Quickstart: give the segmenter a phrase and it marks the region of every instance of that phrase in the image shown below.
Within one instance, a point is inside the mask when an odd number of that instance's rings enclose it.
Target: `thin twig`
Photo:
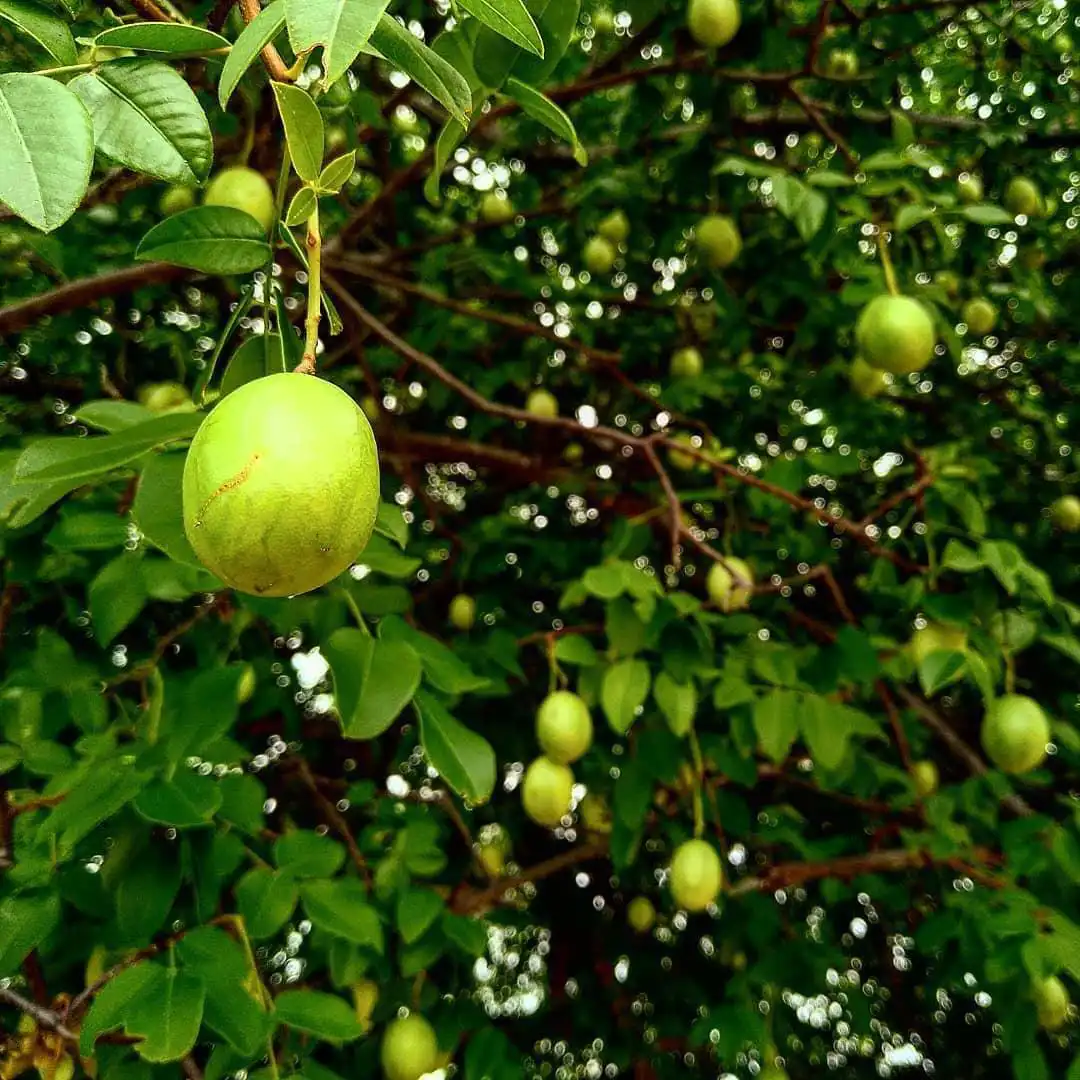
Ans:
[[[78,1035],[65,1025],[64,1018],[60,1014],[53,1010],[29,1000],[11,989],[0,987],[0,1002],[5,1002],[31,1017],[42,1027],[54,1032],[66,1041],[74,1043],[78,1043]]]
[[[268,73],[272,79],[280,82],[291,81],[289,70],[277,49],[272,43],[268,43],[261,51],[261,57]],[[251,23],[261,12],[259,0],[237,0],[238,6],[246,23]]]
[[[354,865],[366,884],[371,885],[371,873],[366,860],[358,845],[346,820],[335,804],[323,794],[319,787],[318,783],[307,762],[301,758],[297,764],[298,774],[305,785],[311,792],[317,805],[328,823],[334,828],[343,841]]]

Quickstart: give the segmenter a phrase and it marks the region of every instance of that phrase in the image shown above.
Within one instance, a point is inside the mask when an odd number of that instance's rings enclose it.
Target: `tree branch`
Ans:
[[[270,77],[277,81],[291,81],[288,68],[277,49],[272,43],[268,43],[261,51],[261,57],[264,65]],[[261,8],[258,0],[237,0],[238,6],[244,19],[245,23],[249,24],[260,14]]]

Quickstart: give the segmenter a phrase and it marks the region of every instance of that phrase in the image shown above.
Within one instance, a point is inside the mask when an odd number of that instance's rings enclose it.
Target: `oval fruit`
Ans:
[[[164,216],[169,216],[186,210],[194,206],[196,201],[195,189],[185,185],[173,185],[166,189],[161,198],[159,204],[160,213]]]
[[[695,40],[701,45],[707,48],[716,48],[724,46],[734,38],[739,29],[741,21],[741,12],[738,0],[690,0],[687,17],[688,29]]]
[[[723,562],[714,562],[707,573],[706,588],[710,600],[726,613],[745,608],[749,605],[753,590],[753,577],[752,570],[744,560],[726,555]]]
[[[716,269],[724,269],[733,263],[739,256],[742,246],[741,235],[733,219],[725,215],[715,214],[703,218],[695,228],[695,243],[704,260],[709,267]]]
[[[873,398],[885,392],[889,385],[889,377],[887,373],[870,365],[860,357],[856,357],[852,363],[849,372],[849,380],[852,388],[857,395],[865,399]]]
[[[1032,992],[1036,1007],[1039,1025],[1046,1031],[1053,1032],[1063,1028],[1068,1021],[1071,1002],[1067,989],[1061,979],[1055,975],[1035,982]]]
[[[1073,495],[1067,495],[1059,498],[1052,505],[1050,511],[1052,521],[1060,529],[1065,532],[1075,532],[1080,531],[1080,497]]]
[[[962,321],[967,325],[969,333],[978,337],[982,337],[988,334],[994,329],[997,319],[997,311],[993,304],[983,298],[974,298],[965,303],[961,315]]]
[[[558,416],[559,410],[558,401],[549,391],[542,389],[535,389],[528,395],[525,407],[527,412],[535,416],[550,418]]]
[[[388,1025],[383,1037],[380,1055],[382,1067],[387,1080],[416,1080],[435,1068],[439,1055],[436,1034],[429,1022],[420,1015],[411,1014],[403,1018],[396,1019]]]
[[[257,684],[257,679],[255,671],[251,664],[244,664],[237,686],[237,703],[241,705],[245,704],[253,697]]]
[[[461,631],[469,631],[475,623],[476,613],[476,602],[474,598],[466,594],[458,594],[451,600],[448,610],[448,617],[452,626]]]
[[[152,412],[159,413],[183,411],[195,411],[195,405],[187,388],[178,382],[167,381],[155,383],[145,384],[137,389],[137,397],[139,402]]]
[[[522,786],[522,802],[527,815],[537,824],[551,828],[557,826],[570,809],[574,779],[572,772],[568,767],[541,756],[534,760],[526,770]]]
[[[966,204],[973,204],[981,202],[984,196],[984,188],[982,180],[978,175],[970,173],[960,173],[957,184],[957,191],[960,202]]]
[[[656,922],[656,910],[653,904],[647,897],[639,896],[633,899],[628,906],[627,913],[627,921],[633,931],[637,933],[646,933],[650,931]]]
[[[1041,210],[1042,202],[1039,190],[1033,182],[1023,177],[1014,177],[1006,187],[1004,195],[1004,204],[1007,210],[1014,215],[1037,216]]]
[[[834,79],[845,80],[855,78],[859,72],[859,62],[857,54],[851,50],[833,50],[826,61],[826,73]]]
[[[207,187],[203,200],[205,205],[229,206],[246,212],[261,224],[264,230],[268,230],[273,220],[275,212],[274,196],[270,184],[262,174],[245,166],[234,166],[222,170],[213,177]]]
[[[539,744],[545,755],[557,764],[568,765],[579,759],[591,747],[593,736],[593,725],[588,707],[581,697],[569,691],[560,690],[549,694],[540,705],[536,719],[536,733]]]
[[[605,275],[611,272],[617,258],[617,251],[612,242],[599,234],[590,238],[586,243],[583,250],[583,261],[586,268],[592,275]]]
[[[511,851],[511,840],[506,830],[496,822],[484,826],[479,835],[476,847],[476,856],[483,870],[492,878],[502,876],[505,871],[506,861]]]
[[[917,794],[923,799],[937,792],[939,784],[939,769],[932,760],[921,760],[912,763],[911,768],[912,781]]]
[[[722,885],[722,869],[719,856],[711,845],[701,839],[692,839],[679,846],[673,856],[670,871],[670,882],[672,895],[678,907],[690,912],[703,911],[716,900]]]
[[[982,746],[995,766],[1006,773],[1017,774],[1028,772],[1041,764],[1046,755],[1046,746],[1051,737],[1049,722],[1040,705],[1032,699],[1023,695],[1009,694],[996,699],[989,707],[982,723],[981,736]]]
[[[936,337],[931,317],[924,306],[912,298],[885,294],[874,298],[863,308],[856,325],[856,340],[864,359],[873,366],[896,376],[922,370],[933,359]]]
[[[598,235],[616,245],[624,243],[630,235],[630,222],[622,209],[616,209],[602,219],[597,228]]]
[[[199,428],[188,451],[183,477],[183,515],[186,536],[203,564],[227,584],[243,592],[266,596],[288,596],[316,589],[344,571],[369,542],[379,505],[379,464],[374,436],[364,413],[344,391],[316,376],[283,372],[246,383],[220,401]]]
[[[924,627],[918,629],[913,633],[909,646],[912,658],[916,665],[921,665],[926,658],[934,652],[945,651],[964,652],[967,647],[966,633],[963,629],[940,623],[929,623]]]
[[[590,793],[585,796],[578,809],[580,821],[583,828],[590,832],[601,834],[611,834],[613,826],[613,818],[611,809],[605,797],[600,794]]]
[[[673,377],[679,379],[695,378],[703,372],[703,359],[700,350],[693,346],[686,346],[676,350],[672,355],[670,363],[670,372]]]
[[[513,205],[505,194],[493,191],[485,194],[480,204],[480,216],[483,221],[490,224],[504,224],[513,219],[514,215]]]

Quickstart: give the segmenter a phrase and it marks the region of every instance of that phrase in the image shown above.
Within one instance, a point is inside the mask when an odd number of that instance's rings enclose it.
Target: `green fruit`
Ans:
[[[714,562],[707,573],[706,588],[710,600],[727,613],[745,608],[749,605],[753,590],[753,572],[744,560],[726,555],[723,562]]]
[[[673,855],[670,871],[670,882],[672,897],[679,908],[691,912],[703,911],[716,900],[722,886],[723,876],[719,855],[711,845],[701,839],[692,839],[679,846]]]
[[[344,150],[348,143],[348,133],[346,129],[336,124],[326,129],[326,150],[332,154],[337,153]]]
[[[419,121],[416,113],[409,105],[400,105],[392,112],[390,120],[392,129],[396,132],[403,135],[416,133],[419,129]]]
[[[574,780],[573,774],[568,767],[541,756],[534,760],[526,770],[522,786],[522,801],[526,813],[535,823],[553,829],[570,810]]]
[[[339,388],[319,377],[283,372],[246,383],[221,400],[203,422],[192,441],[183,473],[183,515],[186,535],[203,564],[232,588],[262,596],[288,596],[316,589],[344,571],[368,543],[378,510],[380,482],[377,448],[370,425],[355,402]]]
[[[863,308],[856,325],[856,341],[865,360],[872,366],[896,375],[920,371],[927,366],[934,354],[936,336],[931,318],[925,307],[917,301],[908,297],[884,294],[874,298]]]
[[[626,215],[621,209],[617,209],[602,219],[597,228],[598,235],[616,245],[622,244],[628,239],[630,232],[630,224]]]
[[[758,1075],[757,1080],[790,1080],[789,1074],[781,1067],[774,1063],[766,1066]]]
[[[911,770],[912,779],[915,790],[920,797],[925,798],[935,793],[939,785],[939,770],[935,763],[929,760],[921,760],[912,763]]]
[[[968,173],[960,173],[957,184],[957,192],[960,202],[966,204],[973,204],[981,202],[984,196],[984,185],[979,175]]]
[[[1049,722],[1039,703],[1023,695],[1009,694],[995,700],[988,709],[983,721],[981,733],[982,746],[995,766],[1006,773],[1017,774],[1028,772],[1040,765],[1046,756],[1046,746],[1051,737]]]
[[[330,86],[317,100],[318,107],[326,116],[335,116],[344,113],[350,104],[353,94],[347,77],[342,77]]]
[[[165,382],[145,384],[137,389],[137,398],[144,407],[156,413],[195,411],[195,405],[187,388],[178,382],[166,381]]]
[[[615,22],[613,13],[608,8],[600,8],[592,14],[592,26],[598,34],[610,34],[615,28]]]
[[[476,615],[476,602],[474,598],[465,594],[458,594],[451,600],[448,611],[449,622],[458,630],[467,631],[474,626]]]
[[[387,1080],[416,1080],[434,1069],[439,1056],[439,1050],[435,1031],[425,1018],[415,1013],[402,1018],[396,1019],[388,1025],[383,1037],[380,1056],[383,1071]]]
[[[969,333],[978,337],[982,337],[988,334],[994,329],[997,319],[997,310],[989,301],[983,298],[974,298],[966,303],[963,307],[961,315],[962,321],[967,324]]]
[[[593,725],[588,707],[583,699],[572,692],[560,690],[549,694],[540,705],[536,719],[536,733],[538,742],[546,757],[557,764],[568,765],[577,760],[588,751],[593,739]]]
[[[1036,1007],[1039,1025],[1046,1031],[1053,1032],[1063,1028],[1068,1021],[1071,1002],[1066,986],[1056,975],[1035,982],[1032,989],[1032,994]]]
[[[195,189],[189,186],[181,185],[172,185],[162,194],[159,204],[160,213],[164,216],[169,216],[191,208],[195,205],[196,197]]]
[[[249,664],[245,664],[237,687],[237,700],[238,704],[242,705],[248,702],[253,695],[257,685],[257,679],[254,668]]]
[[[274,195],[269,183],[262,174],[245,166],[234,166],[220,171],[211,179],[204,196],[204,204],[231,207],[246,212],[262,225],[264,230],[268,230],[274,218],[275,206]]]
[[[850,385],[857,395],[865,399],[873,398],[885,392],[890,384],[890,380],[888,374],[868,364],[860,357],[856,357],[852,363],[849,372]]]
[[[1065,31],[1059,31],[1052,39],[1052,46],[1059,55],[1071,55],[1073,48],[1073,41],[1071,36]]]
[[[504,874],[507,859],[511,851],[510,836],[502,826],[496,823],[484,826],[479,835],[476,850],[477,859],[485,872],[491,877],[498,877]]]
[[[1036,216],[1040,213],[1042,202],[1039,190],[1033,182],[1023,177],[1014,177],[1006,187],[1004,195],[1004,204],[1007,210],[1014,215]]]
[[[945,292],[948,297],[954,298],[959,295],[960,287],[960,280],[958,275],[952,271],[939,271],[934,278],[935,284]]]
[[[563,452],[562,457],[567,463],[572,465],[580,462],[583,458],[584,454],[584,447],[579,443],[568,443]]]
[[[857,54],[851,50],[835,50],[830,53],[826,62],[826,73],[833,78],[842,80],[855,78],[859,72],[859,62]]]
[[[715,214],[704,217],[697,225],[695,231],[695,239],[696,245],[705,263],[713,269],[724,269],[733,263],[739,256],[742,246],[742,240],[736,224],[732,218],[724,215]]]
[[[939,623],[928,623],[925,627],[915,630],[909,644],[910,654],[915,664],[920,667],[927,657],[936,652],[964,652],[967,648],[966,632],[961,628]]]
[[[695,40],[701,45],[707,48],[716,48],[724,46],[734,38],[739,29],[741,20],[740,6],[738,0],[690,0],[687,18],[688,29]]]
[[[592,275],[605,275],[611,272],[617,258],[617,251],[612,242],[599,234],[590,238],[586,243],[583,249],[583,261],[586,268]]]
[[[361,408],[364,413],[373,424],[378,420],[380,413],[379,403],[373,395],[365,395],[361,400]]]
[[[578,808],[582,827],[587,831],[599,834],[610,834],[613,826],[613,819],[611,809],[607,801],[602,795],[594,794],[587,794]]]
[[[652,902],[647,897],[639,896],[633,899],[628,906],[627,913],[627,921],[633,931],[637,933],[646,933],[650,931],[656,922],[656,910]]]
[[[670,372],[673,378],[680,379],[687,379],[699,377],[703,370],[703,360],[701,352],[694,346],[686,346],[676,350],[672,355],[670,363]]]
[[[514,216],[514,209],[509,199],[505,194],[493,191],[485,194],[480,204],[480,216],[485,223],[492,224],[504,224],[512,220]]]
[[[1073,495],[1067,495],[1059,498],[1052,505],[1050,510],[1051,520],[1061,530],[1069,533],[1080,531],[1080,497]]]
[[[703,472],[708,471],[709,465],[688,453],[673,448],[668,450],[668,459],[675,468],[685,471],[693,470]],[[678,432],[671,438],[673,442],[701,451],[706,452],[701,439],[693,436],[687,432]]]
[[[351,986],[355,1016],[362,1029],[366,1032],[372,1028],[372,1018],[379,999],[379,988],[377,983],[369,979],[362,979]]]
[[[527,412],[538,417],[553,418],[558,416],[559,410],[558,401],[549,391],[542,389],[534,389],[528,396],[525,407]]]

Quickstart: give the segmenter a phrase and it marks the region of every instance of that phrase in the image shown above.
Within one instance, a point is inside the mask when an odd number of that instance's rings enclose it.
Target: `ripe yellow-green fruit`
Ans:
[[[536,720],[536,733],[538,742],[546,757],[557,764],[568,765],[577,760],[588,751],[593,739],[593,724],[588,707],[581,697],[569,691],[559,690],[548,695],[538,709]]]
[[[591,274],[604,275],[611,272],[617,257],[617,251],[612,242],[599,234],[590,238],[586,243],[583,249],[583,261],[586,268]]]
[[[908,297],[883,294],[870,301],[860,313],[856,326],[856,341],[863,357],[870,365],[895,375],[901,375],[923,370],[933,357],[936,337],[932,321],[927,309],[917,301]]]
[[[921,760],[912,763],[911,770],[913,785],[918,795],[923,798],[930,796],[937,791],[939,784],[939,769],[932,760]]]
[[[720,891],[723,879],[721,862],[718,854],[711,845],[701,839],[693,839],[685,842],[676,849],[671,862],[670,875],[671,892],[677,906],[689,912],[703,911],[715,901]]]
[[[505,871],[506,861],[511,851],[511,842],[509,834],[502,826],[492,822],[481,829],[475,849],[476,856],[483,870],[491,877],[500,877]]]
[[[620,209],[616,209],[602,219],[597,228],[598,235],[616,245],[623,243],[628,239],[630,232],[630,223],[625,213]]]
[[[153,412],[158,413],[195,411],[195,405],[187,388],[178,382],[166,381],[155,383],[145,384],[137,389],[137,398],[142,405]]]
[[[195,205],[196,199],[195,188],[184,185],[173,185],[166,189],[161,198],[159,204],[160,213],[165,217],[191,208]]]
[[[1006,773],[1017,774],[1028,772],[1041,764],[1046,755],[1046,746],[1051,737],[1049,722],[1039,703],[1024,695],[1009,694],[996,699],[988,708],[982,724],[981,739],[983,748],[995,766]]]
[[[1042,205],[1042,200],[1039,190],[1033,182],[1024,177],[1014,177],[1008,184],[1005,190],[1004,199],[1005,208],[1014,215],[1037,216],[1040,212]]]
[[[859,72],[859,60],[855,52],[851,50],[834,50],[829,55],[826,62],[826,73],[834,79],[851,79],[857,76]]]
[[[211,179],[204,196],[204,205],[232,207],[246,212],[268,230],[273,220],[275,204],[273,192],[269,183],[261,173],[245,166],[233,166],[220,171]]]
[[[609,34],[614,30],[615,26],[614,15],[608,8],[601,8],[592,13],[592,26],[598,34]]]
[[[850,385],[857,395],[865,399],[873,398],[885,392],[889,385],[889,378],[888,374],[870,365],[860,357],[856,357],[852,363],[849,372]]]
[[[568,767],[541,756],[534,760],[526,770],[522,786],[522,802],[527,815],[537,824],[551,828],[557,826],[570,809],[574,779],[572,772]]]
[[[514,216],[514,210],[511,202],[508,197],[503,193],[493,191],[485,194],[480,204],[480,214],[483,221],[490,224],[504,224],[512,220]]]
[[[751,569],[744,560],[726,555],[723,562],[714,562],[707,573],[706,588],[710,600],[726,613],[746,608],[750,602],[754,581]]]
[[[351,986],[356,1019],[365,1032],[369,1031],[372,1025],[372,1018],[379,999],[379,988],[377,983],[369,979],[362,979]]]
[[[1066,987],[1058,976],[1051,976],[1033,983],[1032,994],[1036,1007],[1039,1025],[1045,1030],[1051,1032],[1060,1030],[1068,1022],[1071,1001]]]
[[[474,598],[466,594],[458,594],[451,600],[448,610],[448,617],[452,626],[459,630],[466,631],[470,630],[475,623],[476,613],[476,602]]]
[[[248,702],[252,697],[257,685],[257,680],[254,668],[249,664],[245,664],[237,686],[237,700],[238,704],[242,705]]]
[[[997,320],[997,310],[989,301],[983,298],[975,298],[968,301],[963,307],[961,315],[962,321],[967,325],[969,333],[975,336],[980,337],[987,335],[993,330]]]
[[[611,809],[603,795],[597,794],[587,794],[578,807],[581,826],[587,831],[599,834],[610,834],[613,826],[613,819]]]
[[[688,10],[687,23],[690,33],[699,44],[707,48],[716,48],[724,46],[733,39],[739,30],[741,19],[739,0],[690,0]]]
[[[653,904],[647,897],[639,896],[633,899],[628,906],[627,913],[627,921],[633,931],[637,933],[646,933],[650,931],[656,922],[656,910]]]
[[[973,204],[981,202],[984,196],[984,184],[978,175],[964,172],[959,175],[957,183],[957,192],[960,202],[966,204]]]
[[[386,1080],[417,1080],[435,1068],[439,1055],[439,1051],[436,1034],[430,1023],[420,1015],[414,1013],[402,1018],[396,1019],[388,1025],[383,1037],[380,1054],[381,1064]]]
[[[677,449],[668,449],[668,456],[669,460],[673,466],[681,470],[687,471],[691,470],[704,471],[708,470],[708,465],[689,454]],[[693,436],[687,432],[678,432],[672,437],[672,441],[704,452],[701,439]]]
[[[909,643],[910,655],[916,665],[921,665],[927,657],[936,652],[948,651],[964,652],[967,647],[966,632],[961,628],[939,623],[928,623],[925,627],[915,630]]]
[[[695,241],[697,248],[706,264],[713,269],[723,269],[731,265],[739,256],[742,246],[741,236],[735,222],[729,216],[715,214],[704,217],[695,228]]]
[[[673,378],[680,379],[696,378],[703,372],[703,360],[701,352],[695,346],[685,346],[676,350],[672,355],[670,363],[670,372]]]
[[[558,400],[549,391],[542,389],[535,389],[528,395],[525,408],[528,413],[539,417],[554,418],[559,414]]]
[[[379,464],[374,435],[362,411],[344,391],[316,376],[283,372],[246,383],[221,400],[203,422],[192,441],[183,473],[183,516],[186,536],[203,564],[232,588],[262,596],[288,596],[318,588],[344,571],[369,542],[379,504]]]
[[[1073,495],[1067,495],[1059,498],[1053,503],[1050,510],[1051,520],[1061,530],[1069,533],[1080,531],[1080,497]]]

